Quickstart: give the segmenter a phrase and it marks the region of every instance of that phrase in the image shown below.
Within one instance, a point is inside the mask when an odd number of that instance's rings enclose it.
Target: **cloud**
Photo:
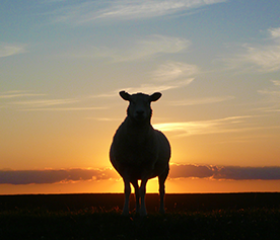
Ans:
[[[189,106],[196,105],[209,104],[221,102],[231,100],[235,98],[234,96],[223,96],[221,97],[211,97],[207,98],[191,99],[185,99],[177,101],[171,101],[169,104],[169,105],[174,106]]]
[[[22,91],[16,90],[14,91],[9,91],[0,93],[0,99],[9,99],[16,98],[29,97],[40,96],[44,96],[47,94],[39,94],[33,93],[29,93],[25,91]]]
[[[44,3],[56,3],[65,2],[68,0],[40,0]]]
[[[272,28],[267,31],[269,32],[271,37],[278,40],[279,42],[280,36],[280,28]]]
[[[136,87],[126,87],[118,89],[102,94],[91,96],[93,98],[107,98],[118,97],[120,91],[124,90],[128,92],[134,94],[132,93],[142,92],[148,94],[152,94],[152,93],[160,91],[160,92],[178,88],[187,86],[193,82],[195,78],[184,78],[183,80],[179,79],[175,79],[172,81],[164,81],[166,82],[155,81],[152,83],[140,84],[140,86]]]
[[[272,83],[276,86],[280,86],[280,80],[271,80]]]
[[[225,61],[229,68],[237,68],[252,67],[257,70],[263,72],[274,72],[280,70],[280,28],[274,28],[268,30],[269,39],[269,44],[264,45],[260,45],[244,44],[242,48],[242,53],[237,54],[234,58],[226,60]]]
[[[146,58],[150,56],[153,56],[157,54],[166,53],[164,54],[176,53],[180,52],[184,50],[190,46],[190,41],[180,38],[166,36],[160,35],[153,35],[145,39],[138,41],[136,44],[133,48],[128,54],[124,55],[123,59],[127,61],[127,60],[140,59]]]
[[[221,179],[242,180],[280,180],[280,167],[237,167],[233,166],[235,167],[224,167],[218,168],[217,171],[214,171],[213,179]]]
[[[170,62],[159,66],[157,70],[153,72],[152,77],[155,81],[165,82],[166,81],[172,81],[177,79],[188,78],[196,75],[199,73],[199,69],[196,65],[179,62]]]
[[[107,109],[107,107],[56,107],[54,108],[27,108],[20,110],[23,111],[60,111],[58,112],[65,111],[83,111],[100,110]]]
[[[70,23],[76,25],[78,25],[96,22],[98,20],[109,20],[113,21],[124,20],[143,19],[175,14],[181,12],[185,12],[205,6],[223,2],[227,0],[151,0],[120,0],[116,1],[112,0],[106,1],[85,1],[73,4],[74,5],[63,5],[57,9],[50,13],[55,22]]]
[[[163,84],[142,84],[138,87],[130,87],[122,89],[120,90],[124,90],[130,93],[134,93],[141,92],[149,94],[151,94],[157,91],[165,91],[178,88],[181,87],[187,86],[188,85],[194,81],[194,78],[190,78],[183,81],[180,81]]]
[[[98,180],[114,178],[118,178],[118,174],[113,170],[108,168],[100,169],[82,169],[76,168],[78,169],[70,169],[48,170],[4,170],[0,171],[0,184],[11,184],[15,185],[36,184],[47,184],[63,182],[81,181],[94,180]]]
[[[208,178],[213,176],[213,171],[211,167],[209,166],[200,165],[186,164],[172,164],[170,168],[171,169],[169,174],[168,177],[171,178],[188,178],[192,177],[199,178]]]
[[[1,106],[7,108],[14,107],[21,111],[87,111],[96,110],[107,109],[107,107],[101,106],[84,106],[85,102],[88,98],[82,98],[84,97],[76,98],[70,98],[44,99],[32,98],[37,97],[46,96],[47,94],[30,93],[27,91],[14,90],[16,91],[9,91],[0,93],[0,100],[5,100],[5,105]],[[8,101],[12,99],[18,99],[17,101]],[[30,100],[26,100],[26,98],[31,98]],[[83,106],[79,106],[82,104]]]
[[[7,57],[23,53],[27,52],[26,51],[26,47],[24,45],[14,44],[0,43],[0,58]]]
[[[142,39],[138,39],[135,43],[130,46],[127,45],[123,47],[120,46],[116,49],[104,47],[89,46],[85,49],[70,53],[72,54],[67,53],[68,56],[75,58],[80,58],[99,59],[106,58],[114,62],[126,62],[130,61],[143,60],[157,56],[163,54],[172,54],[180,52],[186,50],[190,45],[190,41],[185,39],[160,35],[152,35]]]
[[[107,93],[91,96],[91,98],[114,98],[119,96],[119,92],[123,90],[128,92],[132,94],[134,93],[141,92],[148,94],[152,94],[152,93],[160,91],[160,92],[178,88],[181,87],[187,86],[188,85],[194,81],[194,78],[190,78],[185,80],[171,83],[161,84],[142,84],[138,87],[126,87],[119,89],[114,90]]]
[[[270,90],[266,89],[264,90],[260,90],[257,92],[263,95],[268,95],[273,96],[280,97],[280,90]]]
[[[115,180],[119,180],[120,178],[119,174],[113,169],[109,168],[91,169],[86,169],[76,168],[74,169],[58,169],[36,170],[0,170],[0,184],[24,185],[31,184],[42,184],[65,183],[81,181],[90,181],[107,180],[111,179]],[[201,178],[221,180],[280,180],[280,167],[251,167],[229,166],[198,165],[190,164],[171,164],[170,169],[169,179],[184,178]]]
[[[85,119],[91,119],[103,122],[113,122],[115,121],[120,122],[124,120],[121,118],[105,118],[107,117],[99,118],[95,118],[89,117]]]
[[[119,92],[124,89],[118,89],[108,92],[100,94],[90,96],[90,98],[113,98],[119,96]]]
[[[81,101],[77,99],[36,99],[34,100],[24,100],[11,102],[10,105],[14,105],[19,106],[21,111],[74,111],[95,110],[101,108],[99,107],[72,107],[74,106],[68,107],[61,107],[61,105],[66,105],[79,103]]]
[[[246,119],[251,117],[249,116],[233,116],[235,117],[230,117],[218,119],[209,120],[201,121],[179,122],[163,123],[153,124],[153,127],[160,130],[164,132],[178,132],[180,137],[185,136],[195,135],[210,134],[223,133],[243,131],[255,129],[251,127],[241,127],[240,124],[244,123]]]
[[[170,171],[169,178],[207,178],[221,180],[280,180],[280,167],[277,166],[273,167],[252,167],[230,166],[222,166],[204,165],[182,164],[173,164]]]
[[[274,85],[270,87],[265,89],[260,90],[257,92],[265,98],[265,99],[264,103],[268,106],[260,108],[258,108],[258,109],[265,112],[280,112],[280,81],[278,80],[271,80],[271,81],[273,84]]]
[[[43,100],[36,100],[24,101],[14,102],[10,103],[13,104],[23,106],[22,111],[81,111],[96,110],[105,109],[108,107],[86,107],[82,106],[74,107],[57,107],[58,104],[59,105],[67,105],[77,103],[81,101],[82,100],[74,99],[45,99]],[[52,106],[56,106],[56,107],[52,107]]]
[[[11,103],[17,105],[22,105],[26,107],[34,108],[38,108],[51,106],[58,105],[74,103],[78,102],[78,100],[74,99],[44,99],[40,100],[36,100],[22,101],[16,101]]]

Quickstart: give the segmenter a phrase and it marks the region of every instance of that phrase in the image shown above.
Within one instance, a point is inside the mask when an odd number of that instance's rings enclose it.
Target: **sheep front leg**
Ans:
[[[141,203],[140,214],[142,216],[146,216],[147,214],[145,203],[146,186],[148,180],[149,179],[142,179],[140,188],[140,192],[139,190],[140,194]]]
[[[122,215],[126,216],[129,215],[129,200],[131,192],[131,190],[130,181],[129,181],[126,179],[124,179],[124,184],[125,190],[124,188],[125,196],[125,201],[123,209]]]
[[[160,208],[159,210],[161,214],[164,214],[165,213],[164,204],[164,202],[165,188],[164,181],[161,179],[159,179],[159,185],[160,201]]]
[[[169,168],[167,168],[167,170],[162,174],[158,176],[159,184],[160,201],[160,210],[159,208],[160,213],[164,214],[165,212],[164,204],[165,188],[165,181],[167,177],[169,170]]]
[[[134,187],[135,191],[135,195],[136,207],[136,214],[139,214],[140,207],[139,200],[139,188],[137,179],[135,180],[133,180],[132,183]]]

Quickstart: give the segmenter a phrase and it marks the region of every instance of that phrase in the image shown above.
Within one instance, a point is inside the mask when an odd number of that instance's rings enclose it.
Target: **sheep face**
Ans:
[[[156,101],[161,97],[161,93],[157,92],[151,95],[140,93],[130,95],[130,94],[124,91],[120,91],[120,96],[125,100],[129,101],[129,105],[127,111],[127,115],[134,120],[139,123],[145,122],[150,120],[152,114],[152,110],[150,104],[152,101]]]

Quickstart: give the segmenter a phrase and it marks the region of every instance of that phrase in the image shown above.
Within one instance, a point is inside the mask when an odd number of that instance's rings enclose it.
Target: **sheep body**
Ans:
[[[146,215],[145,198],[147,180],[158,176],[159,180],[159,187],[161,203],[160,204],[160,211],[164,213],[164,197],[165,191],[163,186],[169,171],[170,147],[169,142],[162,132],[154,129],[153,128],[150,122],[152,111],[150,107],[150,103],[160,98],[161,94],[157,93],[150,95],[139,93],[131,95],[123,91],[119,93],[123,99],[130,101],[130,102],[127,112],[127,116],[114,135],[112,144],[110,150],[110,159],[112,164],[124,180],[125,190],[125,202],[123,212],[124,216],[129,213],[129,197],[131,192],[130,183],[134,186],[136,199],[136,213],[140,213],[140,215]],[[138,184],[138,180],[141,180],[140,190]],[[139,199],[141,199],[141,209],[140,206]]]

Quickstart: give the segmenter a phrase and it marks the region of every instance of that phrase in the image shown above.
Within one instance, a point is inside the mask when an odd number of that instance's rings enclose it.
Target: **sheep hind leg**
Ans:
[[[129,202],[131,191],[130,181],[129,181],[125,179],[124,178],[125,194],[125,201],[123,209],[122,215],[125,216],[129,215]]]
[[[145,202],[146,186],[148,179],[142,179],[140,189],[139,188],[141,203],[140,212],[140,216],[146,216],[147,214]]]
[[[139,214],[140,207],[139,200],[139,189],[138,182],[139,181],[136,180],[132,181],[132,183],[134,187],[135,191],[135,195],[136,209],[136,214]]]
[[[166,213],[165,212],[164,204],[165,188],[165,181],[167,177],[169,171],[168,170],[166,171],[162,174],[158,176],[159,184],[160,201],[160,207],[159,212],[162,214]]]

